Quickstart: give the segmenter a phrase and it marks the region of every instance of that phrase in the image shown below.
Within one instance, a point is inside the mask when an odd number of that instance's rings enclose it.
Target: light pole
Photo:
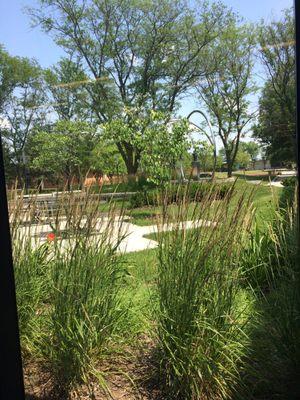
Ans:
[[[202,131],[205,136],[206,136],[210,143],[213,147],[213,152],[214,162],[213,166],[212,179],[214,179],[215,175],[216,166],[217,160],[216,143],[215,138],[211,124],[208,118],[204,112],[200,110],[196,109],[198,110],[193,110],[187,117],[188,121],[193,114],[199,114],[204,117],[205,120],[209,128],[210,134],[210,135],[207,134],[205,130],[196,124],[192,122],[189,123],[191,124],[201,131]]]

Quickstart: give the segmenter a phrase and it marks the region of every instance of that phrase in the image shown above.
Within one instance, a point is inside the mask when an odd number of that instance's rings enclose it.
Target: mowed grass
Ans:
[[[157,275],[157,258],[155,249],[150,249],[144,251],[129,253],[126,254],[123,258],[127,268],[128,275],[124,287],[124,297],[129,306],[126,318],[128,323],[128,332],[130,332],[130,337],[127,335],[128,342],[132,344],[135,336],[139,336],[141,334],[147,334],[151,329],[151,322],[152,318],[151,313],[151,304],[153,300],[155,286]]]
[[[252,196],[255,209],[255,214],[258,221],[262,228],[272,217],[275,208],[282,190],[280,187],[268,186],[263,184],[257,185],[253,185],[244,181],[243,179],[238,179],[235,184],[235,194],[229,206],[231,210],[233,210],[240,195],[244,193]],[[154,225],[157,223],[157,219],[161,214],[161,207],[157,206],[146,206],[131,210],[127,208],[126,215],[130,215],[130,222],[137,225],[142,226]],[[168,213],[171,215],[176,215],[177,205],[173,204],[168,206]],[[190,204],[190,211],[187,215],[188,219],[192,218],[193,209],[194,209],[193,203]],[[213,205],[211,210],[213,215]],[[217,207],[218,200],[216,204]],[[152,239],[153,235],[151,235]]]

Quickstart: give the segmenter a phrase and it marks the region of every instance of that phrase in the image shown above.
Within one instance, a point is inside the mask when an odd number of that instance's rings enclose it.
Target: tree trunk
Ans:
[[[117,143],[118,150],[119,150],[122,157],[126,166],[128,176],[129,175],[136,175],[139,166],[140,156],[138,150],[133,147],[130,143],[123,142],[121,143]]]
[[[133,162],[132,163],[132,159],[123,160],[125,161],[125,162],[128,175],[135,175],[137,172],[138,168],[138,164],[137,164]]]
[[[232,177],[233,161],[231,157],[231,152],[226,150],[225,151],[226,156],[227,170],[227,174],[228,178]]]

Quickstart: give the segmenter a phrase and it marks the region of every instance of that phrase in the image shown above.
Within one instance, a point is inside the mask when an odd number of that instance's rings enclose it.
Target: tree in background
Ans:
[[[122,174],[126,174],[126,166],[123,159],[120,154],[114,142],[103,137],[100,137],[98,142],[95,147],[92,153],[91,166],[91,170],[103,174],[112,175],[116,174],[118,175]]]
[[[188,135],[188,120],[179,120],[168,124],[168,118],[164,120],[164,115],[160,113],[156,113],[152,112],[153,119],[152,125],[148,124],[144,132],[144,138],[143,142],[144,150],[142,153],[141,162],[142,171],[147,175],[148,180],[158,185],[163,185],[169,181],[178,161],[182,160],[189,146]]]
[[[213,156],[214,147],[207,141],[201,140],[197,140],[192,143],[193,150],[198,156],[200,164],[200,169],[204,171],[212,171],[214,167],[214,154]],[[217,163],[216,167],[217,169],[221,168],[223,160],[221,156],[217,157]],[[189,164],[191,164],[191,156],[190,154],[190,159]]]
[[[31,70],[32,66],[32,61],[26,58],[16,57],[10,56],[0,43],[0,113],[2,113],[5,102],[9,99],[16,87],[25,82],[28,78],[28,70]]]
[[[253,141],[249,141],[251,142],[240,142],[240,150],[248,154],[252,163],[253,169],[255,166],[255,161],[257,160],[260,153],[260,150],[261,146],[257,143]]]
[[[267,153],[273,165],[282,165],[289,164],[295,161],[296,157],[295,103],[296,99],[295,82],[295,60],[294,37],[294,18],[292,10],[286,10],[282,20],[273,22],[268,25],[262,24],[259,29],[260,56],[268,75],[268,79],[263,89],[259,104],[259,116],[258,121],[253,130],[255,135],[267,149]]]
[[[31,140],[31,164],[32,168],[38,171],[42,174],[48,174],[57,178],[64,177],[67,181],[68,190],[70,189],[71,181],[75,177],[81,182],[91,167],[92,153],[98,138],[97,128],[90,124],[80,121],[59,121],[51,127],[50,131],[37,131]]]
[[[228,176],[231,176],[236,157],[238,153],[240,141],[246,131],[247,126],[254,116],[249,110],[249,95],[255,92],[255,87],[252,80],[253,58],[253,52],[255,41],[252,26],[240,25],[236,17],[232,14],[232,19],[222,34],[210,47],[206,57],[206,71],[205,78],[197,82],[196,87],[199,97],[208,110],[212,122],[216,129],[216,133],[220,138],[224,147]]]
[[[150,112],[141,110],[137,118],[137,111],[132,112],[131,108],[127,112],[127,118],[122,117],[111,121],[104,125],[104,137],[115,142],[116,138],[120,139],[134,147],[138,156],[138,159],[131,160],[131,163],[141,168],[151,181],[158,184],[170,178],[171,174],[171,170],[175,167],[176,161],[180,160],[188,143],[187,139],[188,125],[185,120],[170,123],[169,115],[161,112],[150,111]],[[124,122],[129,119],[130,123]],[[122,149],[119,149],[122,156]],[[126,160],[128,158],[122,157]]]
[[[27,151],[26,149],[28,141],[33,129],[45,123],[46,109],[45,110],[46,97],[43,85],[42,71],[39,65],[34,60],[21,59],[18,68],[22,70],[22,78],[15,83],[15,87],[11,90],[3,106],[2,115],[6,123],[1,130],[2,135],[7,151],[7,159],[11,167],[14,171],[14,175],[18,177],[19,182],[23,182],[27,174]],[[25,182],[26,186],[29,183]]]
[[[52,34],[59,45],[82,60],[90,78],[96,83],[88,86],[92,102],[92,108],[100,123],[107,122],[124,114],[126,126],[130,126],[131,120],[125,110],[129,108],[133,110],[138,109],[161,111],[171,113],[175,112],[179,100],[195,81],[203,76],[204,70],[202,66],[206,48],[220,33],[227,23],[226,17],[227,12],[223,5],[217,4],[210,6],[206,2],[200,3],[193,9],[189,8],[184,0],[156,0],[152,1],[134,0],[120,0],[96,1],[42,0],[39,8],[30,11],[35,23],[40,25],[46,32]],[[132,142],[124,140],[124,136],[114,136],[117,147],[124,161],[129,174],[135,174],[138,170],[140,159],[139,149],[135,148]],[[133,122],[131,130],[136,126]]]
[[[234,169],[238,169],[242,168],[244,169],[249,167],[251,160],[251,158],[248,152],[243,150],[240,147],[237,153],[233,167]]]
[[[86,87],[89,83],[89,79],[83,70],[81,63],[78,61],[74,62],[71,58],[62,58],[57,64],[49,68],[44,71],[45,80],[49,91],[53,109],[57,113],[59,120],[72,120],[76,119],[85,120],[91,120],[91,114],[90,99]]]
[[[232,166],[232,171],[237,170],[241,168],[248,168],[249,165],[251,160],[249,153],[245,151],[240,147],[239,146],[234,162]],[[226,153],[224,148],[221,148],[219,151],[219,156],[226,164]]]

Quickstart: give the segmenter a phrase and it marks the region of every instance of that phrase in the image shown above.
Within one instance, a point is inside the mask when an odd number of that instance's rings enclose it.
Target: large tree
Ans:
[[[32,67],[32,63],[29,59],[25,58],[11,56],[4,48],[0,43],[0,114],[3,110],[3,108],[6,101],[13,92],[16,87],[22,83],[26,82],[28,75],[28,71],[30,71]]]
[[[294,36],[294,19],[292,10],[286,10],[282,20],[273,22],[268,25],[260,25],[259,32],[260,56],[267,73],[267,80],[262,92],[259,104],[259,117],[256,125],[254,129],[254,134],[267,148],[267,153],[271,160],[272,164],[277,165],[294,162],[296,158],[296,142],[295,109],[296,100],[295,81],[295,59]]]
[[[239,148],[240,140],[246,132],[247,126],[255,114],[249,112],[249,96],[256,90],[252,80],[253,58],[253,50],[255,42],[252,27],[240,24],[236,17],[234,15],[221,36],[217,39],[207,52],[206,61],[207,67],[205,77],[197,82],[196,87],[200,98],[207,110],[218,135],[222,142],[224,149],[229,177],[232,175],[232,171]]]
[[[48,131],[41,130],[36,132],[31,139],[31,167],[41,173],[41,175],[46,174],[59,178],[63,177],[67,180],[68,190],[72,181],[75,176],[80,182],[92,166],[92,153],[98,138],[97,128],[90,124],[80,121],[57,121]]]
[[[88,2],[81,0],[42,0],[38,9],[31,10],[35,23],[40,25],[45,31],[53,35],[57,43],[69,52],[80,57],[89,75],[96,83],[88,88],[92,99],[92,107],[100,122],[105,122],[124,113],[125,108],[138,109],[142,107],[148,110],[174,112],[180,98],[203,73],[202,63],[206,47],[216,38],[226,23],[224,16],[226,12],[220,4],[209,6],[206,2],[197,4],[195,9],[188,8],[184,0],[106,0],[102,1],[92,0]],[[136,173],[140,159],[140,151],[120,135],[115,141],[130,174]],[[125,123],[130,124],[129,118]]]
[[[70,58],[62,58],[57,64],[45,70],[44,73],[46,84],[52,100],[51,106],[57,114],[60,120],[73,120],[78,119],[83,120],[92,119],[92,114],[90,104],[90,98],[87,87],[90,83],[90,80],[84,71],[81,62],[78,60],[74,61]]]
[[[248,154],[251,160],[253,168],[255,167],[255,163],[260,153],[261,146],[257,143],[253,141],[248,141],[250,142],[240,142],[240,150],[243,152]]]
[[[44,92],[42,70],[34,60],[21,60],[22,72],[22,76],[17,82],[6,98],[3,107],[2,114],[5,124],[2,124],[1,132],[7,151],[7,157],[14,170],[14,176],[18,177],[19,182],[22,182],[26,174],[26,148],[30,134],[38,126],[45,124],[45,120],[47,109],[47,98]]]
[[[175,167],[176,161],[180,160],[183,155],[189,146],[188,139],[188,125],[186,120],[177,120],[171,122],[168,114],[161,112],[142,110],[137,114],[136,109],[134,112],[127,110],[127,118],[112,119],[113,120],[104,125],[103,136],[112,139],[122,136],[126,142],[139,150],[139,158],[141,170],[148,176],[148,179],[157,184],[162,184],[169,180],[171,176],[171,172]],[[126,122],[126,119],[130,119],[130,123]]]

